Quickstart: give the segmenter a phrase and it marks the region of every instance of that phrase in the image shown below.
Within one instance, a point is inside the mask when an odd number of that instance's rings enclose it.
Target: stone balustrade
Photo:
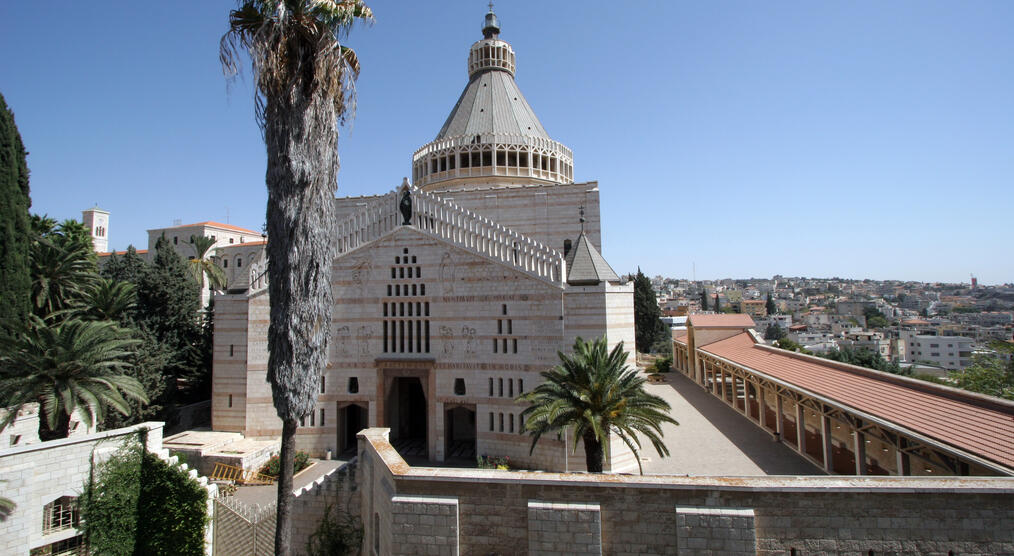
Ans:
[[[417,229],[449,242],[473,253],[499,261],[514,269],[561,286],[566,276],[566,263],[561,253],[539,242],[508,229],[486,218],[417,188],[410,187],[413,209],[411,224]],[[346,253],[383,236],[402,224],[403,219],[399,211],[400,192],[392,191],[369,205],[360,209],[338,225],[337,241],[339,254]]]

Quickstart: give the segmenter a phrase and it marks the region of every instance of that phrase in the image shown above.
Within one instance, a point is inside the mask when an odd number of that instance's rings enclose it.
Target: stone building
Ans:
[[[340,217],[333,281],[336,296],[328,365],[322,376],[316,409],[303,420],[297,434],[297,447],[317,455],[355,449],[357,432],[366,427],[390,427],[392,443],[404,454],[439,461],[483,455],[508,456],[519,464],[559,470],[584,468],[565,439],[542,439],[532,455],[520,415],[525,406],[513,400],[539,383],[540,373],[558,362],[557,350],[569,350],[576,337],[606,337],[610,345],[634,346],[633,284],[623,282],[602,257],[598,183],[574,183],[572,151],[549,136],[515,83],[516,56],[510,44],[499,38],[499,24],[492,10],[485,18],[481,39],[471,46],[467,59],[468,83],[434,140],[414,152],[411,185],[406,177],[401,186],[383,195],[336,199]],[[263,257],[247,263],[246,284],[240,275],[230,280],[228,293],[216,297],[212,417],[214,430],[240,432],[249,438],[277,437],[281,429],[266,380],[269,302]],[[606,470],[631,470],[637,465],[627,448],[613,443]]]

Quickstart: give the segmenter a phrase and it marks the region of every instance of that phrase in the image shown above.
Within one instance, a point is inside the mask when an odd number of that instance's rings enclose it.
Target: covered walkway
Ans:
[[[781,350],[762,344],[746,323],[725,319],[726,315],[692,315],[688,332],[674,336],[674,367],[707,392],[810,461],[830,473],[857,475],[1014,475],[1014,403],[871,370]],[[744,315],[727,315],[741,320]]]

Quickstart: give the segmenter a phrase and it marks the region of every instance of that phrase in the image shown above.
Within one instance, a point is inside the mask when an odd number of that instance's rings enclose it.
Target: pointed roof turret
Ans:
[[[490,4],[490,10],[485,16],[482,32],[484,38],[471,45],[467,63],[469,82],[434,140],[417,151],[413,157],[413,183],[427,190],[445,190],[467,182],[494,184],[573,183],[573,154],[568,148],[550,138],[515,82],[516,56],[510,44],[499,39],[500,23]]]
[[[618,282],[620,278],[591,243],[583,231],[577,241],[577,245],[570,250],[566,258],[568,274],[567,279],[568,284],[577,286],[586,285],[597,285],[603,282]]]

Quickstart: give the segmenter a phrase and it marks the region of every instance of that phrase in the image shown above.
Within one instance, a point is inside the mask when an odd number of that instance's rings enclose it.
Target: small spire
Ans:
[[[585,215],[585,208],[582,204],[579,208],[580,218],[579,220],[581,224],[581,234],[585,234],[585,224],[586,220]]]
[[[493,2],[489,1],[489,11],[485,16],[482,32],[485,39],[497,38],[500,31],[500,26],[493,9]]]

